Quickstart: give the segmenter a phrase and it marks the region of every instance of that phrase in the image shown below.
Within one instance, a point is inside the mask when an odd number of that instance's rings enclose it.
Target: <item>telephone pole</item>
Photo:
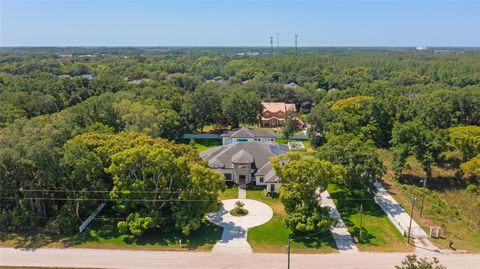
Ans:
[[[286,268],[290,269],[290,256],[291,244],[291,240],[289,237],[288,242],[288,251],[287,249],[288,253],[288,267]]]
[[[414,208],[416,201],[415,193],[412,201],[411,213],[410,216],[410,220],[407,238],[407,243],[410,243],[411,234],[411,230],[413,215]]]

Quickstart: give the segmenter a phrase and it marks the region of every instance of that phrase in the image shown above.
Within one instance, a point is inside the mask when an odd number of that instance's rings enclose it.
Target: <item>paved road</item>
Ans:
[[[332,226],[330,230],[335,241],[338,249],[341,252],[358,251],[358,250],[352,238],[352,237],[343,221],[343,220],[328,192],[326,190],[319,194],[321,198],[320,203],[321,207],[331,207],[329,212],[330,218],[335,219],[338,221],[336,225]]]
[[[68,267],[109,268],[246,268],[250,269],[255,268],[269,269],[286,268],[287,258],[286,254],[227,254],[200,252],[172,252],[150,251],[120,250],[73,249],[40,249],[33,251],[8,248],[0,248],[0,265],[9,266],[35,266]],[[350,252],[341,254],[331,254],[309,255],[291,254],[291,268],[302,268],[357,269],[361,268],[376,269],[387,269],[399,264],[404,257],[405,253],[373,253]],[[479,268],[480,260],[480,255],[464,254],[436,254],[442,263],[451,269]]]
[[[261,225],[267,222],[272,218],[273,214],[271,207],[259,201],[248,199],[229,199],[227,200],[222,200],[223,207],[217,212],[207,214],[207,219],[212,222],[224,228],[221,239],[218,243],[214,245],[212,252],[217,253],[252,253],[252,250],[247,241],[247,232],[249,228]],[[245,204],[244,209],[245,207],[249,212],[247,216],[238,217],[233,216],[228,212],[235,207],[235,202],[239,200]]]

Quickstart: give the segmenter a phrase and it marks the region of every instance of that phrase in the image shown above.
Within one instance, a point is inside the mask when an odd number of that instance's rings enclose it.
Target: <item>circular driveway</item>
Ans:
[[[230,199],[226,200],[222,200],[223,207],[219,211],[207,214],[207,219],[213,223],[223,227],[235,226],[240,227],[246,230],[253,227],[261,225],[269,221],[273,216],[273,211],[271,207],[264,203],[255,200],[247,199]],[[235,208],[235,202],[240,200],[246,205],[243,207],[249,211],[248,215],[244,216],[237,217],[230,214],[229,211]]]

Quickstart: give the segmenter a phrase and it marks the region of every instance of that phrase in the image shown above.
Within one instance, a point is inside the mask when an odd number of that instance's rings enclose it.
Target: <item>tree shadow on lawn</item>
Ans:
[[[364,206],[363,207],[363,212],[365,215],[376,216],[384,216],[385,214],[377,203],[373,200],[374,196],[364,191],[356,191],[350,192],[346,186],[336,185],[333,191],[329,190],[330,196],[334,201],[337,209],[346,223],[347,225],[348,218],[352,215],[360,212],[360,205]]]
[[[332,235],[330,231],[328,230],[323,232],[312,236],[303,237],[302,236],[305,236],[301,234],[296,235],[292,235],[293,238],[297,237],[301,237],[303,238],[295,239],[291,240],[296,243],[294,244],[301,245],[307,248],[313,248],[317,249],[326,247],[330,247],[336,249],[337,247]]]
[[[223,228],[206,221],[204,221],[199,229],[191,232],[188,236],[183,235],[180,231],[171,231],[149,230],[145,232],[142,236],[137,237],[130,235],[121,234],[116,227],[116,222],[111,220],[107,220],[87,228],[83,233],[73,237],[65,243],[65,247],[80,246],[87,243],[105,241],[105,243],[111,243],[119,245],[134,246],[179,246],[179,240],[182,240],[182,246],[188,249],[193,250],[201,246],[208,244],[214,244],[221,239]]]
[[[379,241],[378,240],[378,238],[372,234],[368,232],[365,228],[362,228],[362,236],[360,240],[360,228],[358,227],[353,227],[353,229],[349,229],[350,232],[356,243],[367,244],[374,246],[381,246],[375,242]]]
[[[194,250],[201,246],[208,244],[213,245],[222,238],[223,228],[207,221],[205,221],[199,229],[195,231],[193,231],[187,236],[176,230],[172,231],[166,231],[150,230],[140,237],[135,237],[131,236],[127,237],[123,240],[126,244],[131,244],[143,246],[151,245],[152,246],[158,245],[163,246],[178,246],[181,239],[182,243],[182,246],[190,250]]]
[[[28,233],[22,233],[14,234],[0,233],[0,241],[5,241],[14,240],[15,242],[13,246],[16,248],[27,250],[34,250],[48,245],[52,243],[60,241],[62,237],[55,235],[51,235],[42,233],[34,232]]]

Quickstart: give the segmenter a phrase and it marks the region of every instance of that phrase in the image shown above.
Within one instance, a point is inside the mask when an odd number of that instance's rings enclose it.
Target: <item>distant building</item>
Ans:
[[[86,75],[81,75],[81,78],[85,78],[89,80],[92,80],[94,78],[92,74],[84,74]]]
[[[250,142],[254,141],[259,142],[275,142],[275,135],[273,132],[265,130],[252,130],[244,127],[239,129],[227,132],[221,135],[222,139],[223,145],[233,144],[243,142]]]
[[[292,111],[296,112],[296,108],[295,104],[279,102],[262,102],[263,108],[259,118],[259,126],[264,127],[279,127],[283,126],[286,116],[288,111]],[[294,118],[298,123],[298,125],[303,126],[303,122],[297,117]]]
[[[284,84],[284,88],[296,88],[300,86],[294,82],[291,82],[287,84]]]
[[[139,79],[128,82],[128,84],[134,85],[138,85],[144,82],[147,82],[151,80],[147,78],[143,78],[145,79]]]
[[[423,46],[417,46],[416,49],[418,51],[422,51],[427,50],[427,48]]]
[[[207,83],[213,83],[221,85],[225,85],[227,82],[226,80],[222,79],[218,80],[208,80],[204,82]]]
[[[73,77],[67,74],[58,76],[60,78],[66,78],[70,79],[77,78],[84,78],[90,80],[94,79],[93,75],[91,74],[87,74],[79,76],[75,76]]]

